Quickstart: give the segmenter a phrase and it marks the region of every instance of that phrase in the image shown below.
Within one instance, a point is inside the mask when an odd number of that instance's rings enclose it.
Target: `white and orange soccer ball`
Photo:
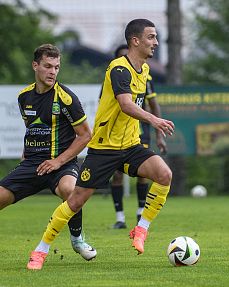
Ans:
[[[185,236],[181,236],[176,238],[171,241],[168,247],[167,253],[169,261],[172,265],[177,266],[187,266],[194,265],[199,260],[200,254],[200,250],[199,246],[192,238]]]

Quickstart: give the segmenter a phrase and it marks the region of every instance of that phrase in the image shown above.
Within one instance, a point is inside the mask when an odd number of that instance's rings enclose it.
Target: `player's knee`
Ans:
[[[14,202],[15,200],[13,193],[7,189],[1,186],[0,187],[0,210],[6,207]]]
[[[68,204],[72,211],[77,212],[81,209],[84,203],[84,202],[81,198],[75,197],[71,195],[70,196],[68,199]]]
[[[81,209],[89,197],[91,193],[92,192],[86,192],[88,191],[82,188],[76,187],[73,192],[72,192],[68,198],[68,202],[69,206],[70,207],[72,211],[77,212]]]
[[[162,186],[163,185],[167,186],[171,184],[172,178],[172,173],[171,169],[167,166],[167,167],[162,169],[160,175],[159,174],[159,179],[158,184],[159,182]]]
[[[57,195],[64,200],[67,200],[68,198],[71,194],[72,191],[73,193],[73,189],[71,188],[67,188],[62,186],[61,188],[58,187],[55,192],[56,192]]]

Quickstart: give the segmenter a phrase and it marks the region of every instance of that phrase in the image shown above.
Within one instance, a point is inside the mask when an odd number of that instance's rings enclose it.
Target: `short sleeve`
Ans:
[[[18,97],[18,106],[23,120],[27,120],[27,117],[22,107],[23,106],[22,101],[22,97],[21,93]]]
[[[71,98],[70,104],[68,104],[64,101],[63,100],[61,104],[62,108],[63,115],[64,114],[71,124],[73,126],[79,125],[80,124],[87,119],[86,115],[82,107],[81,103],[78,98],[71,90],[66,87],[61,86],[63,90],[64,90],[68,97],[72,97]]]
[[[126,93],[132,93],[131,90],[130,86],[131,80],[131,75],[129,71],[126,67],[121,66],[117,66],[113,68],[110,73],[110,77],[113,91],[115,96]]]

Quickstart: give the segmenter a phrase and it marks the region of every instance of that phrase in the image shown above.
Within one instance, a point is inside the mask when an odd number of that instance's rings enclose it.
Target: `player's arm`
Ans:
[[[37,169],[38,175],[42,175],[46,173],[48,174],[49,173],[60,168],[63,165],[69,161],[77,156],[86,146],[90,140],[91,138],[91,131],[88,124],[86,120],[80,124],[73,127],[76,134],[76,136],[74,140],[70,146],[62,153],[57,157],[54,159],[44,161],[43,163],[39,165]]]
[[[131,77],[130,73],[127,68],[120,66],[116,66],[118,67],[113,68],[110,74],[111,82],[114,93],[122,111],[128,115],[139,120],[147,122],[162,133],[165,137],[167,132],[167,134],[172,135],[174,131],[174,125],[171,121],[159,118],[148,112],[143,110],[142,108],[137,105],[132,101],[132,97],[130,85],[131,81]]]
[[[150,113],[146,111],[145,111],[134,103],[132,101],[132,95],[130,94],[121,94],[116,96],[122,111],[128,115],[141,121],[144,121],[150,124],[156,129],[160,132],[161,132],[164,137],[166,137],[166,134],[172,135],[174,131],[174,126],[173,122],[165,119],[159,118]]]
[[[77,156],[86,146],[90,140],[91,138],[91,131],[90,129],[87,121],[85,121],[79,125],[77,125],[73,127],[76,134],[76,136],[74,140],[70,146],[62,153],[55,159],[60,165],[61,166]]]

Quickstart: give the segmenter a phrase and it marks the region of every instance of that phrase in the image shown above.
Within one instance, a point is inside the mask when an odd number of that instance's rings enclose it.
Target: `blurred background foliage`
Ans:
[[[229,28],[229,1],[221,0],[195,0],[195,6],[193,9],[193,13],[195,21],[193,21],[189,29],[191,41],[190,42],[192,47],[191,52],[184,66],[184,80],[185,84],[193,84],[198,85],[205,84],[228,85],[229,83]]]
[[[57,16],[45,11],[37,5],[34,5],[33,10],[29,9],[22,1],[14,0],[10,4],[0,3],[0,84],[26,84],[33,81],[33,73],[31,73],[31,64],[34,48],[46,42],[56,44],[61,50],[63,55],[62,62],[62,67],[59,78],[62,82],[69,83],[102,83],[105,68],[104,66],[95,68],[86,62],[81,63],[81,65],[73,65],[70,60],[71,58],[71,49],[69,49],[69,43],[80,44],[80,39],[76,32],[68,31],[58,35],[54,35],[54,27],[58,20]],[[188,31],[190,44],[193,48],[188,58],[184,60],[183,73],[183,79],[185,84],[208,84],[227,85],[229,76],[229,13],[229,1],[220,0],[216,1],[210,0],[195,0],[195,6],[193,9],[193,16],[195,20],[191,23]]]
[[[103,79],[105,68],[104,66],[95,68],[91,67],[87,62],[84,62],[78,66],[71,64],[70,59],[71,55],[71,51],[67,49],[68,43],[74,41],[78,43],[79,39],[76,33],[67,32],[57,35],[54,34],[53,30],[55,23],[59,20],[56,16],[38,7],[34,7],[32,11],[20,1],[13,1],[13,4],[5,4],[0,2],[0,84],[27,84],[34,81],[34,76],[32,72],[31,65],[34,49],[38,46],[44,43],[51,43],[56,45],[62,50],[62,65],[59,77],[60,81],[67,83],[101,83]],[[49,23],[46,25],[42,25],[45,23]]]

